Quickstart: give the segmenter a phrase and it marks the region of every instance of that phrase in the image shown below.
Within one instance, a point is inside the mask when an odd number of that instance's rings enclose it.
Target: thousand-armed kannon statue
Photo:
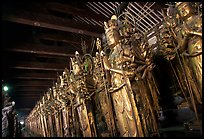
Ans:
[[[70,67],[65,69],[62,75],[58,76],[57,82],[49,89],[28,116],[26,120],[26,127],[40,136],[49,137],[144,137],[161,136],[159,128],[160,126],[161,113],[163,109],[160,103],[162,98],[161,93],[166,94],[158,89],[160,85],[156,76],[153,71],[156,66],[154,59],[154,55],[160,55],[165,59],[171,63],[170,70],[176,81],[176,85],[182,93],[180,94],[191,109],[195,114],[197,120],[201,120],[202,112],[199,111],[202,104],[202,13],[197,10],[196,3],[186,2],[179,2],[174,5],[169,7],[164,18],[163,27],[158,32],[156,45],[150,45],[144,36],[138,32],[136,26],[133,26],[126,21],[120,19],[120,17],[130,13],[125,12],[119,16],[113,15],[110,20],[104,22],[104,33],[102,39],[97,38],[95,43],[96,49],[94,56],[90,53],[79,54],[76,50],[75,56],[71,58]]]
[[[165,58],[170,62],[172,70],[178,83],[180,89],[182,93],[180,96],[184,98],[186,103],[195,113],[196,118],[198,121],[202,120],[202,110],[201,112],[202,106],[202,12],[199,8],[201,9],[199,3],[187,2],[176,2],[175,6],[170,6],[167,10],[167,15],[164,15],[164,19],[163,28],[160,32],[159,41],[159,47],[162,48],[162,52]]]
[[[111,78],[110,83],[109,94],[110,92],[113,102],[114,110],[117,120],[117,125],[120,133],[119,136],[127,137],[130,136],[137,137],[148,136],[158,134],[158,127],[156,119],[157,113],[159,109],[156,85],[154,81],[154,78],[151,73],[151,70],[154,66],[151,60],[151,52],[148,51],[148,47],[138,36],[134,28],[130,26],[122,24],[121,28],[116,16],[112,16],[111,20],[109,20],[107,24],[105,21],[105,33],[108,47],[110,48],[110,52],[108,56],[106,55],[103,56],[103,61],[105,70],[109,72]]]

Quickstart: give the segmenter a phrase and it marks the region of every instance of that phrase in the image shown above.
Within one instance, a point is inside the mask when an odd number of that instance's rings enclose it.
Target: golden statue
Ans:
[[[70,113],[69,114],[69,123],[70,137],[79,137],[83,135],[84,134],[80,132],[80,122],[78,117],[78,112],[75,106],[76,100],[76,94],[77,92],[75,84],[75,78],[74,74],[71,70],[70,68],[70,73],[68,70],[64,70],[66,71],[66,75],[67,75],[66,79],[68,86],[67,91],[69,98],[70,102],[69,107],[70,105],[69,109]],[[72,62],[72,59],[71,60]]]
[[[102,128],[97,132],[101,132],[101,136],[104,137],[112,137],[116,136],[117,132],[116,130],[113,109],[111,100],[110,95],[108,91],[108,84],[107,86],[108,81],[105,77],[105,73],[103,65],[102,57],[101,44],[101,40],[98,38],[97,37],[96,44],[97,48],[99,51],[100,52],[96,52],[96,56],[94,58],[93,56],[94,62],[94,72],[93,79],[95,83],[96,92],[95,97],[95,104],[97,108],[98,114],[96,115],[98,119],[97,125],[98,123],[98,128]]]
[[[63,75],[59,76],[58,80],[57,78],[58,88],[58,93],[57,93],[59,97],[58,98],[58,99],[61,103],[61,108],[60,106],[61,111],[60,112],[62,113],[62,117],[63,117],[61,121],[62,121],[62,125],[60,125],[64,127],[62,129],[63,131],[63,137],[66,137],[71,136],[69,129],[69,117],[70,109],[67,107],[71,107],[67,105],[69,104],[67,103],[70,103],[70,97],[67,90],[68,90],[68,85],[65,81],[67,77],[65,76],[67,75],[64,70]]]
[[[110,71],[111,77],[111,87],[109,90],[113,99],[114,109],[116,116],[118,128],[120,131],[120,136],[127,137],[129,136],[134,137],[138,137],[151,136],[154,134],[158,134],[158,130],[156,118],[156,112],[158,109],[158,100],[152,77],[150,72],[154,65],[149,61],[151,60],[146,58],[149,52],[141,51],[146,46],[142,44],[137,44],[138,34],[135,34],[135,29],[128,25],[129,24],[119,27],[117,18],[114,14],[108,22],[108,23],[104,22],[105,26],[105,33],[110,52],[109,57],[105,55],[103,59],[105,70]],[[147,75],[151,80],[146,79]],[[144,70],[143,74],[140,73]]]
[[[82,131],[83,137],[93,137],[91,130],[88,114],[88,113],[85,102],[85,93],[87,93],[88,92],[86,87],[83,85],[85,85],[82,67],[81,63],[82,63],[80,59],[79,58],[79,54],[76,50],[75,57],[70,59],[72,60],[71,61],[73,70],[72,69],[73,75],[73,79],[72,77],[71,82],[72,86],[70,86],[70,92],[71,90],[72,94],[75,94],[75,103],[74,107],[77,109],[78,113],[78,115],[80,123],[80,128]]]
[[[188,107],[194,110],[197,119],[198,121],[203,112],[198,110],[202,107],[202,47],[202,13],[196,8],[199,4],[195,2],[176,2],[175,6],[167,8],[167,16],[165,16],[164,29],[159,33],[162,34],[159,39],[160,45],[163,48],[165,55],[170,62],[173,72],[178,82],[178,84],[181,90],[182,94],[186,101],[177,106],[179,108],[183,107]],[[168,46],[168,51],[166,47],[166,46]]]
[[[175,32],[178,43],[179,50],[180,54],[184,56],[184,63],[187,67],[187,71],[195,83],[196,87],[192,87],[193,90],[197,89],[198,90],[194,92],[198,103],[202,104],[202,19],[201,15],[197,15],[195,10],[192,5],[194,4],[190,2],[180,2],[175,4],[178,11],[179,18],[181,22],[181,24],[179,24],[177,28],[178,28]]]
[[[62,114],[61,111],[61,107],[63,106],[62,103],[59,98],[58,86],[57,82],[54,86],[53,84],[52,90],[53,94],[53,101],[52,99],[53,103],[54,111],[53,113],[55,118],[56,126],[56,132],[58,137],[63,137],[62,121],[61,114]]]
[[[197,104],[202,105],[202,16],[199,12],[195,7],[197,4],[193,2],[177,2],[175,7],[170,7],[167,9],[174,9],[172,10],[167,10],[167,16],[165,24],[169,32],[165,34],[168,34],[174,38],[168,42],[173,42],[173,45],[169,43],[167,44],[172,46],[171,51],[172,52],[178,56],[176,58],[173,62],[172,67],[181,89],[186,100],[189,104],[194,110],[197,115]],[[160,36],[161,40],[165,40],[163,36]],[[163,51],[168,55],[167,51]],[[164,42],[163,45],[164,47]]]

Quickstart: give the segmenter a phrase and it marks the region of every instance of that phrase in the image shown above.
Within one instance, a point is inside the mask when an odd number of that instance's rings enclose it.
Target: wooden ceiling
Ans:
[[[93,44],[92,44],[96,37],[101,37],[104,32],[103,27],[103,22],[108,21],[108,17],[101,13],[94,12],[89,6],[87,2],[63,2],[59,1],[53,2],[5,2],[2,3],[2,44],[3,48],[2,59],[2,78],[3,84],[8,85],[10,89],[8,92],[9,96],[16,102],[16,110],[26,116],[32,109],[40,98],[57,79],[57,75],[61,75],[65,67],[70,67],[69,62],[75,51],[77,51],[81,54],[83,54],[81,44],[85,40],[87,52],[91,52]],[[158,3],[151,7],[156,10],[164,8],[164,4]],[[141,2],[141,7],[146,4]],[[104,6],[102,11],[107,10]],[[97,4],[101,6],[101,3]]]

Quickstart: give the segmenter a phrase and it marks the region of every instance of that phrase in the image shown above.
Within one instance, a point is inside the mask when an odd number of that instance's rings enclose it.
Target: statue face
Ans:
[[[192,9],[189,2],[184,2],[178,6],[178,10],[181,17],[183,18],[187,16],[192,13]]]
[[[74,75],[79,75],[80,71],[80,67],[79,64],[78,64],[76,59],[74,58],[72,59],[71,60],[72,66]]]
[[[116,35],[116,31],[112,30],[114,29],[109,29],[106,33],[107,42],[109,46],[112,46],[117,44],[117,40],[116,39],[118,38],[113,37]]]
[[[74,75],[78,75],[80,71],[80,68],[78,64],[76,63],[74,63],[73,67],[73,71]]]
[[[106,30],[105,28],[105,33],[107,41],[108,44],[110,48],[112,48],[116,45],[117,45],[120,39],[120,35],[117,29],[116,30],[117,25],[114,20],[109,20],[108,22],[108,26]]]

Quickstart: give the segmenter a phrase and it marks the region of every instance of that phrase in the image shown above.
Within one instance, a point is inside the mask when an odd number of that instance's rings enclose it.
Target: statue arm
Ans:
[[[124,72],[122,70],[118,69],[116,69],[110,68],[110,71],[123,75],[124,75]]]
[[[191,34],[192,35],[197,35],[201,37],[202,37],[202,32],[198,32],[190,30],[187,30],[187,33],[181,43],[179,47],[179,51],[181,52],[185,51],[185,50],[187,46],[188,40]]]
[[[120,69],[112,68],[108,60],[107,56],[104,56],[103,58],[103,62],[105,70],[110,71],[117,73],[121,75],[133,75],[134,74],[133,71],[124,71]],[[132,57],[131,59],[126,60],[128,59],[125,60],[129,61],[132,61]],[[130,66],[135,66],[135,64],[131,64]]]
[[[193,31],[189,31],[189,34],[201,36],[199,37],[202,37],[202,32]]]
[[[110,64],[107,57],[108,56],[104,56],[103,58],[103,62],[105,70],[112,71],[123,75],[123,71],[119,69],[113,69]]]

